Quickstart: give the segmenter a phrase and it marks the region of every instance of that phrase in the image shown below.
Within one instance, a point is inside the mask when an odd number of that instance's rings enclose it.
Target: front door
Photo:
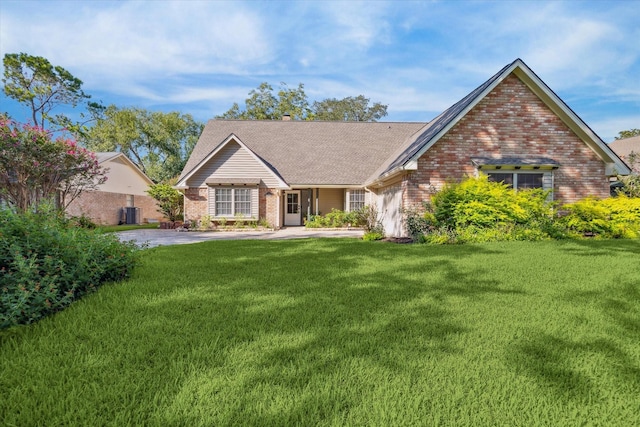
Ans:
[[[285,191],[285,211],[284,226],[301,226],[301,220],[300,191]]]

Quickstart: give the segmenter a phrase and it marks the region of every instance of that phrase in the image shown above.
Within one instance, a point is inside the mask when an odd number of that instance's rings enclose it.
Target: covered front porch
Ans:
[[[305,219],[309,219],[313,215],[324,215],[328,213],[333,209],[348,211],[358,209],[364,206],[367,198],[366,191],[361,188],[329,187],[293,187],[293,188],[281,191],[277,196],[278,197],[277,204],[281,213],[278,217],[280,225],[285,227],[298,226],[304,225]]]

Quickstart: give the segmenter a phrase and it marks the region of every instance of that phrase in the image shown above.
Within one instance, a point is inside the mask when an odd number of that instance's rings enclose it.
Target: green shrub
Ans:
[[[337,209],[333,208],[330,213],[325,215],[325,220],[328,227],[335,228],[344,226],[347,222],[346,220],[347,216],[345,212]]]
[[[590,236],[608,238],[635,238],[640,237],[640,198],[631,198],[621,194],[619,196],[600,200],[593,198],[587,198],[577,202],[563,206],[567,214],[559,218],[559,222],[564,225],[572,237]]]
[[[19,215],[2,209],[0,216],[0,328],[18,324],[28,324],[65,307],[75,300],[106,282],[117,281],[127,277],[135,263],[137,248],[133,243],[121,243],[114,234],[101,234],[93,230],[75,227],[72,221],[62,220],[52,212],[44,210],[39,213],[27,213]]]
[[[454,244],[458,242],[457,234],[452,230],[446,227],[439,227],[431,230],[429,232],[422,235],[417,239],[419,243],[438,244]]]
[[[372,241],[381,240],[385,238],[384,233],[382,233],[378,231],[370,231],[364,233],[363,238],[364,241]]]
[[[431,205],[427,203],[423,203],[422,209],[416,208],[406,209],[403,214],[407,230],[409,235],[414,241],[419,240],[421,236],[435,229],[437,222],[436,218],[432,211]]]
[[[92,219],[87,216],[83,214],[84,215],[71,217],[68,220],[70,225],[88,229],[96,229],[97,225]]]
[[[412,237],[423,235],[419,241],[433,243],[448,243],[481,242],[507,240],[538,240],[550,238],[551,235],[562,235],[553,224],[553,204],[548,201],[549,192],[538,189],[515,191],[506,184],[489,181],[487,176],[482,175],[476,178],[468,178],[459,183],[450,183],[432,197],[432,205],[425,205],[425,211],[421,216],[414,212],[409,212],[405,217],[407,228]]]
[[[354,227],[358,220],[358,214],[355,212],[346,212],[333,208],[330,213],[323,216],[321,215],[313,215],[307,220],[305,220],[305,227],[310,228],[338,228],[345,227],[349,224]]]
[[[322,216],[318,215],[312,215],[308,218],[304,218],[304,224],[306,228],[320,228],[324,227],[323,219]]]
[[[487,175],[481,175],[476,178],[468,178],[460,183],[447,184],[444,189],[433,196],[434,215],[439,225],[446,226],[453,228],[470,226],[483,227],[492,227],[496,225],[513,224],[526,224],[544,217],[548,217],[552,214],[551,204],[547,201],[549,192],[539,189],[515,191],[506,184],[489,181]]]

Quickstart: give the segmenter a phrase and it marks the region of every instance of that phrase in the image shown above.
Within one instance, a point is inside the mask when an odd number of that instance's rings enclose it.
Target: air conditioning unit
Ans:
[[[128,224],[139,224],[141,219],[140,208],[134,207],[125,207],[123,209],[125,213],[125,223]]]

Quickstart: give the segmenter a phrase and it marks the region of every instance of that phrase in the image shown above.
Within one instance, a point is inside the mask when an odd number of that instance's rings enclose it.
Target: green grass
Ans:
[[[150,223],[148,224],[139,224],[123,225],[99,226],[99,230],[104,233],[124,231],[140,229],[159,229],[159,223]]]
[[[104,287],[60,313],[37,324],[0,332],[0,425],[167,426],[278,425],[628,426],[640,425],[640,240],[521,242],[452,246],[398,245],[352,239],[282,241],[223,241],[148,249],[130,281]]]

